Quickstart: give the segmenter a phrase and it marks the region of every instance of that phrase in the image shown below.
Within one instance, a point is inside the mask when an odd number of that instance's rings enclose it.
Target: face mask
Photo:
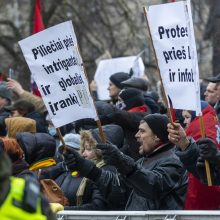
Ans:
[[[116,103],[116,107],[117,109],[121,109],[122,110],[126,108],[126,106],[124,102],[122,101],[117,101]]]
[[[56,128],[54,127],[48,127],[48,131],[51,136],[55,136],[56,132]]]

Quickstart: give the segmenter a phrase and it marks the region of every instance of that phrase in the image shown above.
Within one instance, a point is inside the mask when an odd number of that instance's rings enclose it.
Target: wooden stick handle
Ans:
[[[106,142],[106,138],[103,131],[100,120],[98,120],[96,121],[99,132],[100,137],[103,144],[107,143]]]
[[[65,152],[67,147],[66,146],[65,142],[61,133],[60,129],[58,128],[56,128],[56,130],[58,134],[60,140],[61,140],[63,147],[64,147],[63,152]]]
[[[206,159],[205,161],[205,165],[206,173],[208,184],[208,186],[212,186],[212,182],[210,169],[210,165],[208,161]],[[206,134],[205,136],[205,129],[204,122],[202,116],[202,115],[199,116],[200,126],[200,130],[202,138],[205,138]]]
[[[147,25],[149,32],[150,39],[153,49],[153,51],[155,58],[157,68],[157,72],[158,71],[161,84],[162,93],[164,98],[165,104],[167,108],[168,117],[169,117],[171,124],[173,124],[173,121],[171,111],[169,107],[167,98],[164,87],[162,79],[161,74],[158,63],[158,59],[157,58],[156,53],[153,42],[151,33],[149,23],[148,21],[146,8],[144,6],[144,13],[146,20]]]

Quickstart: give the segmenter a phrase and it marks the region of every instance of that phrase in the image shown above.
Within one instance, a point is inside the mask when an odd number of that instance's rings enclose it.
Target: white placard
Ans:
[[[96,81],[97,87],[98,98],[101,100],[108,100],[110,99],[108,90],[107,89],[109,85],[109,77],[113,74],[119,72],[121,72],[130,73],[131,67],[133,70],[133,74],[132,76],[138,77],[142,77],[144,74],[144,66],[142,58],[138,56],[130,56],[128,57],[122,57],[110,59],[102,60],[100,61],[94,77],[95,81]]]
[[[193,110],[197,112],[197,116],[201,112],[200,101],[199,74],[197,56],[191,12],[190,1],[181,1],[172,3],[151,6],[147,9],[147,16],[154,46],[155,49],[159,67],[165,90],[167,96],[171,98],[174,108],[177,109]]]
[[[42,97],[53,123],[55,127],[59,127],[79,119],[86,118],[92,118],[96,119],[97,117],[93,102],[88,87],[88,83],[84,73],[81,57],[78,50],[77,41],[71,20],[57,25],[33,35],[23,40],[19,41],[19,44],[29,67],[37,84]]]

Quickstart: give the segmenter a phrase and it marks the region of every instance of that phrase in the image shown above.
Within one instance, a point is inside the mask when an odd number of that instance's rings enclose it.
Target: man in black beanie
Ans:
[[[159,114],[153,114],[144,117],[139,126],[139,130],[135,136],[140,144],[139,152],[144,156],[135,162],[132,158],[125,155],[115,146],[111,144],[98,144],[97,148],[101,149],[105,163],[115,166],[120,174],[119,178],[116,174],[110,174],[105,171],[90,165],[77,154],[71,150],[68,150],[68,157],[65,162],[71,171],[73,164],[76,164],[80,172],[82,169],[86,170],[85,176],[100,184],[105,185],[109,189],[119,182],[118,187],[122,188],[124,184],[128,184],[132,189],[125,209],[131,211],[164,210],[180,210],[184,208],[185,198],[188,180],[186,171],[173,149],[174,145],[169,142],[168,138],[167,125],[169,121],[167,117]]]
[[[109,84],[109,88],[108,86],[109,93],[109,95],[111,98],[114,105],[116,103],[118,99],[118,95],[123,87],[124,86],[120,83],[130,78],[129,74],[124,72],[117,72],[119,73],[114,73],[114,74],[110,76],[109,81],[110,79]]]

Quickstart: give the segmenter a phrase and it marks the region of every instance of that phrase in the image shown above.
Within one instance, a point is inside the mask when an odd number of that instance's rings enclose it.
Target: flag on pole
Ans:
[[[35,3],[34,21],[34,23],[33,34],[34,34],[41,31],[45,29],[41,13],[41,0],[36,0]]]
[[[34,24],[33,30],[33,34],[37,33],[45,29],[41,13],[41,0],[35,0],[35,6],[34,15],[34,19],[33,26]],[[41,97],[40,93],[37,86],[35,82],[32,78],[31,76],[31,88],[34,95]]]

